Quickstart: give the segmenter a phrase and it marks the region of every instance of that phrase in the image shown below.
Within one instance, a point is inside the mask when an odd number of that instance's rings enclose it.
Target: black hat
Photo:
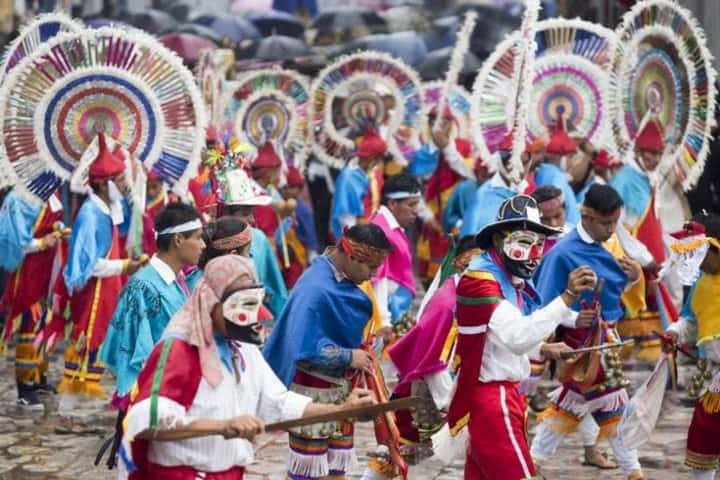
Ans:
[[[485,249],[491,246],[493,233],[510,230],[530,230],[545,235],[557,235],[562,233],[562,229],[558,229],[547,226],[541,223],[539,209],[536,201],[532,197],[521,194],[505,200],[499,209],[497,218],[495,222],[487,225],[476,235],[476,242],[479,247]]]

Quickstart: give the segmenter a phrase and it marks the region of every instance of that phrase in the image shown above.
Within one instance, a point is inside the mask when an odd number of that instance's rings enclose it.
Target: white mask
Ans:
[[[252,326],[258,323],[258,314],[265,295],[265,290],[261,287],[254,286],[254,287],[239,290],[233,293],[224,300],[223,305],[223,316],[227,321],[239,326],[244,327]]]

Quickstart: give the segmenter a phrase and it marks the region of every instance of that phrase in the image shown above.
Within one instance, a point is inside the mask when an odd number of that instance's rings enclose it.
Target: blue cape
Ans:
[[[474,198],[472,203],[466,211],[463,218],[463,224],[461,230],[461,236],[474,235],[487,225],[495,221],[500,207],[505,200],[512,197],[518,193],[503,187],[492,187],[489,181],[476,189]]]
[[[412,159],[408,168],[408,172],[415,177],[426,177],[432,175],[438,167],[440,156],[440,150],[436,148],[434,152],[430,152],[430,143],[425,143],[419,150],[412,152]]]
[[[465,213],[471,206],[478,188],[478,182],[474,179],[467,179],[456,186],[452,192],[449,198],[444,211],[442,221],[442,225],[445,230],[449,232],[454,228],[458,221],[463,219]]]
[[[565,291],[569,273],[581,266],[588,266],[601,278],[605,279],[605,285],[600,298],[603,318],[607,321],[617,321],[623,317],[624,311],[620,298],[628,282],[628,277],[610,252],[598,243],[588,244],[581,239],[576,229],[560,240],[544,257],[534,277],[536,285],[542,296],[548,303]],[[588,305],[592,304],[594,292],[585,292],[571,308],[577,311],[581,309],[581,300],[585,300]]]
[[[345,167],[339,175],[336,181],[336,185],[331,217],[331,229],[337,240],[342,236],[341,226],[339,220],[342,215],[352,215],[356,217],[361,217],[364,213],[364,206],[363,199],[369,188],[369,178],[361,169],[352,167]]]
[[[567,223],[575,225],[579,223],[580,219],[580,214],[575,194],[570,186],[567,175],[562,169],[555,165],[547,162],[542,162],[538,168],[535,175],[535,181],[537,186],[548,185],[552,185],[560,189],[563,193],[565,201]]]
[[[0,253],[0,268],[12,273],[18,268],[24,257],[25,253],[24,249],[33,240],[34,226],[42,209],[22,200],[14,190],[7,194],[0,210]]]
[[[614,175],[610,181],[610,186],[617,190],[625,204],[624,207],[628,213],[634,216],[642,216],[645,212],[651,200],[652,190],[649,179],[647,176],[631,166],[624,166]]]
[[[359,348],[363,340],[363,331],[372,314],[373,305],[366,293],[348,279],[337,280],[327,256],[323,255],[315,259],[312,264],[302,275],[295,286],[263,350],[264,356],[280,380],[287,386],[291,385],[296,369],[296,363],[322,354],[322,348],[330,343],[348,349]]]
[[[489,253],[486,252],[481,255],[474,257],[468,267],[469,270],[478,271],[483,271],[491,273],[500,286],[503,298],[518,307],[517,289],[514,287],[508,274],[505,270],[495,263]],[[529,315],[542,304],[542,297],[540,293],[535,290],[531,279],[525,282],[525,287],[521,292],[523,301],[522,310],[525,315]]]
[[[111,216],[103,212],[100,208],[91,198],[87,198],[84,202],[79,211],[73,226],[69,252],[66,266],[64,270],[64,280],[69,293],[82,290],[92,276],[92,270],[99,259],[106,258],[112,245],[113,223]]]

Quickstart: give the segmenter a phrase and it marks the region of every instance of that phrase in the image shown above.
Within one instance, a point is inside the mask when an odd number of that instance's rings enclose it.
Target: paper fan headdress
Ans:
[[[561,111],[567,128],[575,136],[579,136],[593,143],[605,143],[609,122],[607,90],[611,54],[615,43],[615,32],[595,24],[577,19],[550,19],[536,23],[534,62],[530,80],[529,95],[526,112],[526,138],[517,141],[526,140],[532,142],[538,138],[548,138],[549,132],[559,123]],[[521,36],[519,31],[498,45],[493,53],[483,64],[473,87],[472,104],[474,138],[484,159],[497,150],[500,143],[510,131],[508,120],[519,113],[513,111],[515,86],[518,81],[515,74]]]
[[[632,150],[637,137],[648,121],[655,120],[661,128],[666,150],[666,162],[676,165],[686,190],[692,188],[701,174],[708,154],[712,128],[714,124],[715,84],[716,73],[712,65],[712,57],[706,45],[705,35],[692,13],[671,0],[650,0],[636,3],[630,11],[626,13],[616,31],[618,39],[612,60],[612,70],[610,92],[614,138],[623,154]]]
[[[83,30],[83,24],[60,12],[54,13],[42,14],[34,18],[22,28],[19,34],[7,48],[3,54],[0,69],[0,83],[4,80],[5,76],[24,58],[31,55],[46,42],[60,33],[65,32],[78,32]]]
[[[369,127],[381,133],[388,146],[389,151],[397,159],[402,159],[406,150],[410,151],[409,142],[419,134],[422,124],[423,92],[422,85],[416,72],[402,62],[384,53],[372,51],[365,51],[341,58],[321,71],[313,83],[310,120],[313,138],[313,150],[319,159],[337,168],[341,168],[354,154],[357,139]]]
[[[670,272],[675,271],[684,286],[692,286],[700,274],[700,267],[710,246],[720,249],[720,240],[707,235],[704,225],[695,221],[690,221],[685,224],[682,230],[670,234],[673,240],[670,246],[670,256],[663,265],[659,276],[664,277]]]
[[[233,133],[240,142],[249,144],[259,151],[268,141],[276,146],[282,159],[289,164],[301,167],[306,159],[309,148],[308,141],[308,110],[310,97],[309,86],[304,77],[293,71],[281,69],[265,69],[253,72],[240,78],[226,93],[224,117],[232,123]]]
[[[191,73],[183,65],[181,59],[150,36],[138,31],[129,32],[111,27],[72,33],[62,33],[51,39],[12,69],[0,91],[0,123],[1,130],[0,167],[7,171],[20,194],[39,202],[45,201],[60,183],[70,178],[84,152],[101,130],[144,164],[147,170],[158,175],[178,191],[185,191],[190,178],[196,175],[204,140],[206,120],[201,96]]]
[[[209,117],[209,121],[211,125],[218,126],[222,120],[223,106],[223,94],[230,72],[233,71],[235,64],[235,55],[233,50],[229,49],[206,49],[201,52],[197,67],[196,79],[203,96]]]
[[[424,83],[424,100],[426,109],[430,116],[434,115],[444,115],[447,113],[451,114],[453,122],[457,125],[457,137],[469,139],[472,137],[470,111],[471,101],[470,94],[461,85],[455,85],[451,88],[449,97],[445,106],[440,106],[444,85],[442,81],[435,81]],[[427,134],[432,126],[428,121],[428,116],[424,120],[423,134]]]

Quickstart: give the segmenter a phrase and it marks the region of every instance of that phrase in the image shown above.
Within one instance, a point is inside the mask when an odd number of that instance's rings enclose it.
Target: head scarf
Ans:
[[[213,308],[219,303],[231,286],[246,286],[258,283],[257,276],[252,260],[248,258],[235,255],[225,255],[209,261],[203,272],[203,276],[187,302],[173,317],[166,328],[164,336],[175,334],[181,335],[191,344],[197,347],[199,352],[202,375],[214,389],[222,383],[222,366],[220,357],[215,344],[211,314]]]
[[[252,229],[249,224],[245,224],[245,229],[233,235],[227,237],[214,239],[211,243],[211,247],[216,250],[231,251],[244,246],[251,242],[252,238]]]

